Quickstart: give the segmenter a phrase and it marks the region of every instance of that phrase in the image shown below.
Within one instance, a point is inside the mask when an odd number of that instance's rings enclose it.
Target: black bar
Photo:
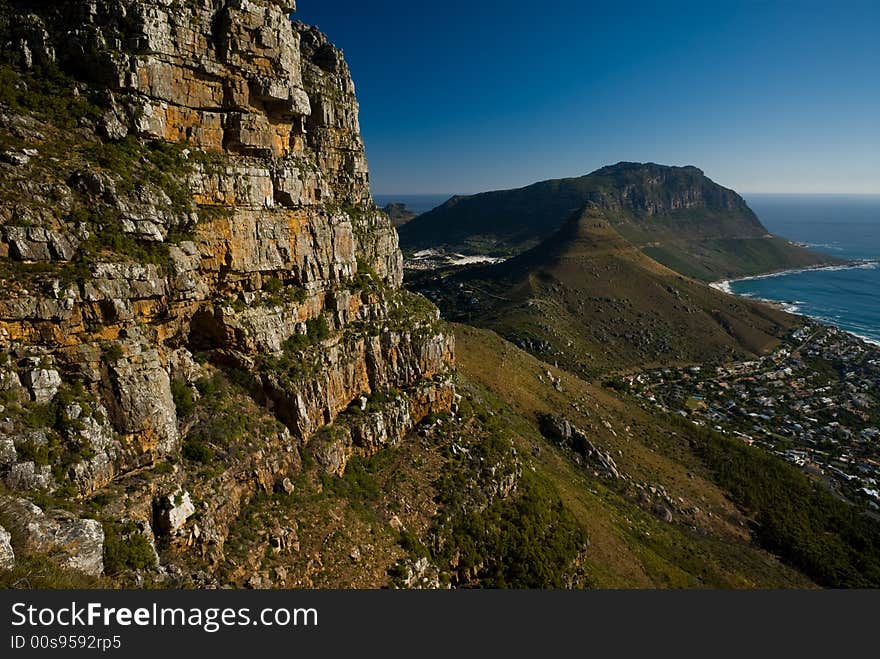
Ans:
[[[767,656],[771,647],[791,657],[798,650],[813,656],[819,651],[840,657],[844,651],[877,648],[873,635],[880,598],[877,591],[758,592],[612,591],[562,592],[536,591],[216,591],[0,591],[4,635],[0,640],[0,657],[65,655],[85,637],[92,647],[73,652],[122,657],[204,656],[207,651],[218,656],[290,657],[314,654],[323,657],[404,656],[584,656],[711,656],[739,651],[744,657]],[[29,607],[66,610],[61,619],[66,622],[73,602],[80,610],[92,603],[101,604],[95,624],[70,626],[20,624]],[[153,611],[177,607],[198,616],[201,624],[121,625],[110,608]],[[275,610],[267,614],[271,626],[255,623],[214,628],[206,620],[220,621],[220,609],[240,610],[248,607],[250,616],[261,616],[263,609],[299,610],[299,625],[275,625]],[[133,620],[123,612],[122,621]]]

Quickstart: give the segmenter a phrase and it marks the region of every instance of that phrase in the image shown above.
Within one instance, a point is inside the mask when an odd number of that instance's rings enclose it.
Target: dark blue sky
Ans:
[[[718,182],[743,192],[880,192],[880,0],[651,2],[598,2],[567,0],[490,2],[455,0],[440,2],[298,0],[298,19],[317,25],[345,52],[358,89],[362,125],[376,193],[466,193],[521,186],[538,180],[584,174],[603,165],[624,160],[697,165]]]

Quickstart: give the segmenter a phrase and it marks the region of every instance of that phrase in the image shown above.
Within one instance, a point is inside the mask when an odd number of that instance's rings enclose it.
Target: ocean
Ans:
[[[380,208],[385,206],[390,203],[405,203],[409,209],[415,213],[422,214],[429,211],[445,202],[453,196],[452,194],[438,195],[423,194],[417,195],[390,195],[374,194],[374,201]]]
[[[850,259],[873,260],[873,262],[850,268],[833,268],[790,272],[730,282],[729,288],[734,293],[781,303],[789,310],[836,326],[880,345],[880,196],[820,195],[754,195],[745,195],[748,203],[771,232],[833,256]]]
[[[880,345],[880,195],[815,195],[749,194],[744,196],[751,207],[771,232],[807,246],[812,249],[845,259],[874,261],[854,268],[834,268],[789,272],[730,282],[728,286],[732,293],[778,302],[791,312],[802,314],[839,327]],[[404,203],[415,212],[421,214],[439,206],[453,195],[374,195],[379,207],[392,202]]]

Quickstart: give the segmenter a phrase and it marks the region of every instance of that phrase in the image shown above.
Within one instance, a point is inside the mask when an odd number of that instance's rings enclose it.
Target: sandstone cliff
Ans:
[[[37,549],[58,545],[71,566],[81,552],[56,529],[86,525],[92,554],[102,532],[85,517],[99,518],[113,538],[141,537],[153,549],[157,538],[182,556],[192,552],[218,562],[230,525],[253,494],[278,488],[308,462],[331,474],[342,474],[351,455],[368,456],[400,439],[423,418],[452,405],[453,340],[432,304],[402,290],[402,258],[391,222],[372,202],[354,87],[342,54],[316,29],[291,21],[292,0],[77,0],[63,3],[0,1],[2,44],[0,176],[0,389],[3,419],[0,423],[0,519],[16,539],[15,511],[30,510],[42,525],[55,529]],[[210,425],[231,408],[237,410],[226,423]],[[98,574],[102,567],[92,559],[87,569]],[[29,526],[18,532],[26,546]]]

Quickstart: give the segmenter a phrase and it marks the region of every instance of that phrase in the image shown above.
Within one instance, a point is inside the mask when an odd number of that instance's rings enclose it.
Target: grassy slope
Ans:
[[[721,293],[682,276],[644,256],[603,219],[587,213],[536,248],[502,265],[472,271],[463,276],[464,284],[481,300],[469,321],[493,329],[523,345],[529,345],[541,357],[590,378],[610,370],[691,362],[717,362],[764,352],[776,343],[778,335],[796,324],[795,318],[772,308]]]
[[[534,358],[491,332],[461,325],[455,327],[460,372],[458,390],[464,396],[462,419],[436,426],[427,437],[417,432],[371,459],[354,461],[344,479],[323,477],[308,468],[295,482],[294,495],[275,494],[260,497],[246,509],[227,543],[227,560],[221,570],[222,580],[243,585],[256,570],[287,574],[286,587],[383,587],[391,585],[398,561],[423,555],[438,534],[479,552],[481,539],[472,534],[480,525],[458,525],[452,536],[442,534],[456,524],[456,505],[441,496],[444,481],[470,478],[450,450],[453,441],[477,451],[477,444],[490,440],[479,435],[469,417],[496,419],[523,462],[524,477],[541,487],[542,496],[561,500],[564,519],[572,520],[587,534],[588,542],[578,584],[601,588],[703,587],[744,588],[813,587],[810,581],[751,543],[747,519],[710,479],[711,474],[691,448],[686,437],[655,415]],[[562,413],[588,432],[594,444],[612,453],[620,469],[635,481],[663,486],[685,509],[699,508],[699,513],[677,515],[671,525],[653,514],[626,485],[578,465],[573,454],[545,439],[538,430],[537,413]],[[281,554],[260,550],[263,540],[280,528],[295,528],[298,546]],[[519,545],[514,546],[491,557],[503,567]],[[441,569],[449,569],[442,561],[455,551],[448,548],[434,557]],[[513,513],[517,494],[497,505]],[[561,393],[549,380],[546,371],[561,379]],[[562,567],[545,570],[549,580]]]
[[[245,585],[257,571],[269,575],[275,587],[382,587],[391,585],[398,561],[421,556],[436,537],[454,538],[479,553],[482,538],[467,534],[482,526],[457,524],[445,480],[457,488],[471,476],[451,449],[454,442],[474,450],[489,438],[470,436],[469,416],[494,419],[523,461],[519,492],[529,483],[540,485],[539,493],[552,509],[561,501],[560,520],[572,520],[589,538],[585,553],[578,563],[579,585],[603,588],[708,587],[735,588],[811,588],[815,584],[756,545],[751,533],[764,542],[765,512],[754,518],[744,511],[754,506],[788,511],[802,493],[773,485],[776,481],[795,484],[804,478],[779,460],[737,456],[733,462],[745,460],[747,482],[773,494],[767,502],[743,492],[741,485],[720,467],[731,463],[722,444],[712,444],[721,457],[706,454],[707,439],[683,423],[639,406],[633,399],[599,388],[539,360],[487,330],[456,325],[460,393],[466,402],[461,420],[435,424],[429,434],[416,433],[367,460],[354,459],[344,478],[321,476],[307,460],[305,473],[294,481],[294,494],[263,494],[246,507],[230,535],[219,574],[223,583]],[[582,465],[575,454],[543,438],[536,422],[541,413],[563,414],[586,432],[595,445],[611,454],[629,481],[615,480]],[[47,563],[24,560],[16,572],[0,575],[6,585],[95,587],[99,583],[74,582]],[[652,504],[631,487],[633,483],[663,487],[679,505],[671,524],[651,512]],[[557,582],[564,555],[536,553],[529,568],[534,578]],[[506,545],[494,544],[491,558],[496,567],[512,570]],[[503,513],[518,515],[517,493],[495,505]],[[270,538],[287,535],[283,551],[272,551]],[[453,553],[454,546],[434,556],[442,569]],[[515,551],[523,548],[509,532],[501,537]],[[808,525],[833,540],[833,527]],[[551,566],[541,562],[544,554],[558,560]],[[738,507],[723,487],[735,492]],[[522,520],[533,528],[539,518]],[[797,519],[810,512],[801,505]],[[834,572],[852,574],[846,565]],[[476,522],[495,520],[476,515]],[[455,535],[441,535],[452,526]]]
[[[635,407],[563,371],[552,368],[490,332],[465,326],[456,326],[457,352],[461,374],[501,404],[504,418],[516,436],[520,453],[532,456],[531,465],[554,484],[566,507],[586,530],[591,540],[586,561],[591,584],[606,588],[659,587],[808,587],[811,582],[752,544],[746,526],[749,520],[733,506],[724,492],[710,481],[710,475],[681,432],[675,435],[663,418]],[[619,468],[636,480],[663,485],[672,496],[700,508],[700,513],[667,524],[637,505],[627,493],[620,493],[617,482],[597,477],[575,464],[567,453],[547,443],[537,430],[536,413],[562,413],[588,431],[593,442],[614,454]],[[549,370],[562,381],[562,393],[550,384],[544,373]]]
[[[832,258],[801,248],[782,238],[770,235],[756,238],[732,239],[712,239],[687,241],[674,239],[663,241],[651,240],[641,245],[642,251],[649,257],[686,276],[708,282],[767,273],[771,271],[811,267],[832,262]],[[626,233],[625,228],[621,227],[621,233]]]
[[[484,538],[472,534],[482,526],[457,524],[454,500],[441,497],[444,481],[459,485],[472,477],[450,451],[453,441],[476,451],[488,438],[475,433],[469,416],[495,419],[522,460],[524,474],[551,506],[560,499],[565,520],[572,520],[589,538],[578,584],[602,588],[702,587],[745,588],[812,587],[811,582],[754,545],[749,533],[750,519],[734,506],[726,493],[713,482],[714,475],[694,449],[688,429],[537,359],[491,332],[466,326],[455,326],[460,373],[458,387],[466,402],[461,421],[436,424],[428,437],[419,432],[368,460],[353,459],[344,478],[322,476],[307,459],[304,473],[294,481],[294,494],[262,494],[245,507],[226,544],[226,558],[218,572],[221,582],[245,586],[255,573],[268,574],[274,587],[384,587],[392,584],[395,568],[402,559],[415,558],[445,529],[453,528],[455,540],[480,554]],[[539,413],[561,413],[587,432],[594,444],[613,455],[620,470],[636,482],[664,487],[682,509],[670,524],[651,513],[651,506],[626,484],[579,465],[574,454],[545,439],[538,430]],[[15,573],[0,575],[4,583],[48,586],[68,583],[48,564],[24,562]],[[524,547],[508,534],[490,548],[492,561],[510,569],[509,557]],[[543,566],[539,552],[529,570],[538,585],[556,583],[564,565]],[[502,514],[518,515],[516,495],[496,505]],[[282,551],[271,550],[272,537],[287,536]],[[193,557],[192,569],[209,568]],[[454,548],[434,558],[448,560]],[[473,477],[485,484],[486,475],[478,473]],[[476,521],[495,522],[477,515]]]

